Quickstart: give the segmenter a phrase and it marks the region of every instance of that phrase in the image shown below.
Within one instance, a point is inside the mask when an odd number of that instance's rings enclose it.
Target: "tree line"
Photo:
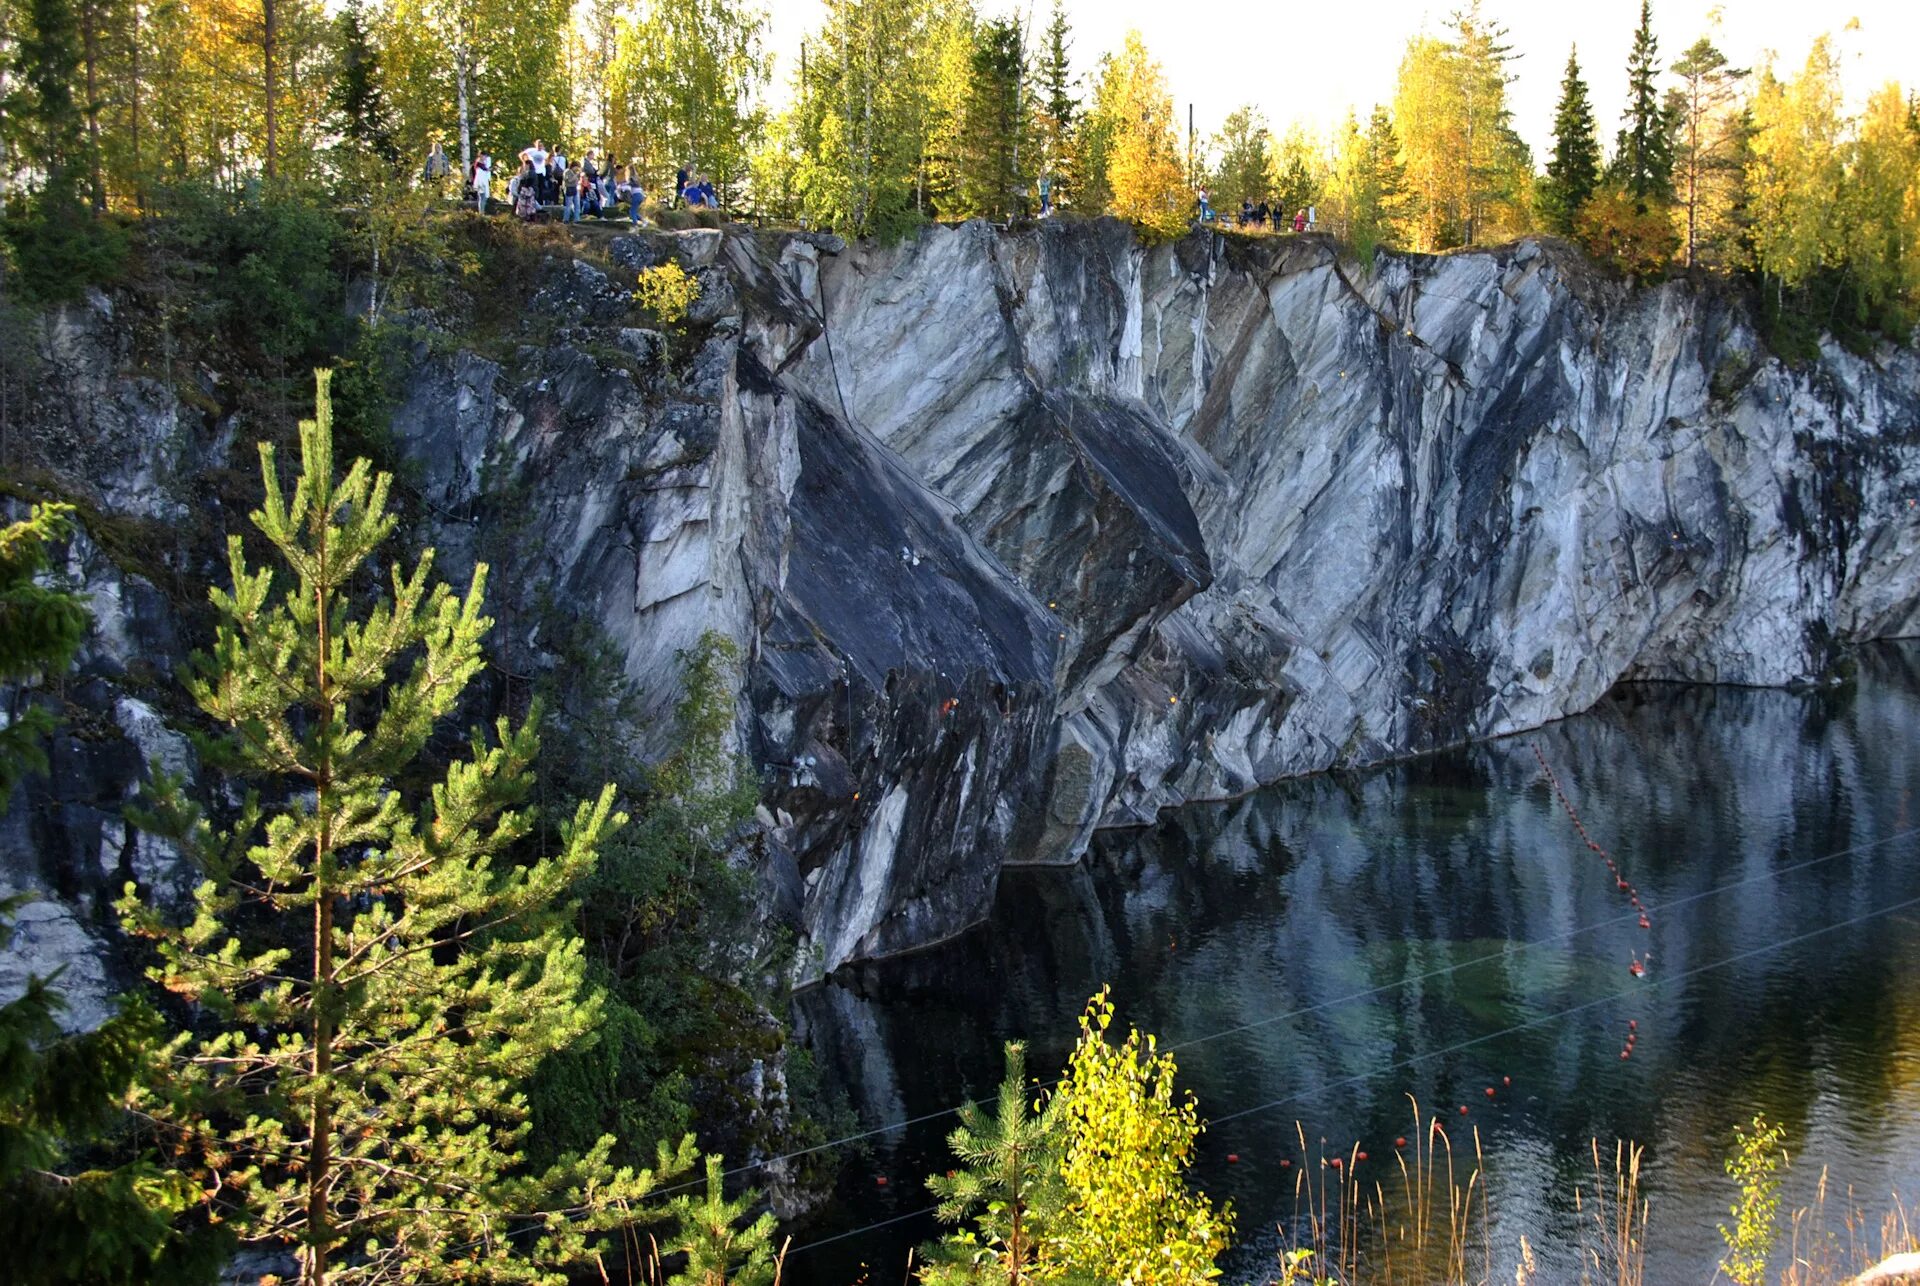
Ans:
[[[352,194],[384,175],[416,173],[432,139],[466,166],[479,149],[512,155],[535,137],[637,166],[655,192],[689,161],[708,173],[732,210],[859,235],[896,235],[923,219],[1006,218],[1052,209],[1119,216],[1165,236],[1189,226],[1201,185],[1230,217],[1245,199],[1288,211],[1315,204],[1324,225],[1365,252],[1380,244],[1428,252],[1542,232],[1570,237],[1635,276],[1686,268],[1755,274],[1771,289],[1776,311],[1811,310],[1896,331],[1912,321],[1920,274],[1920,101],[1895,83],[1875,88],[1858,117],[1846,113],[1834,42],[1822,37],[1799,67],[1736,68],[1704,34],[1669,61],[1643,2],[1626,67],[1627,109],[1608,148],[1577,50],[1568,51],[1550,154],[1538,165],[1515,129],[1509,98],[1518,52],[1477,0],[1407,42],[1392,98],[1321,138],[1297,125],[1276,133],[1253,106],[1233,111],[1209,139],[1182,138],[1167,77],[1138,32],[1077,76],[1073,32],[1061,0],[1031,25],[970,0],[834,0],[797,51],[783,109],[769,111],[766,11],[716,0],[350,0],[330,16],[320,0],[0,0],[0,203],[100,211],[143,208],[158,185],[190,183],[235,192],[269,180]]]

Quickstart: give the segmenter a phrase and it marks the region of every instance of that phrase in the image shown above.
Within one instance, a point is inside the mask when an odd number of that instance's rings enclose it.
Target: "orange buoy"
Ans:
[[[1631,1031],[1637,1031],[1637,1020],[1629,1019],[1628,1026]]]
[[[1341,1158],[1337,1156],[1331,1159],[1330,1164],[1333,1168],[1338,1169],[1342,1167],[1343,1163]]]
[[[1395,1148],[1404,1148],[1406,1145],[1406,1139],[1403,1137],[1397,1137],[1395,1140]]]
[[[1230,1164],[1239,1162],[1239,1157],[1237,1153],[1228,1153],[1226,1159]]]
[[[1460,1115],[1467,1115],[1469,1110],[1466,1105],[1461,1105],[1458,1110]]]
[[[1368,1158],[1368,1153],[1364,1151],[1356,1153],[1356,1161],[1366,1161]]]
[[[1281,1159],[1280,1164],[1281,1168],[1291,1168],[1291,1159]]]
[[[1511,1086],[1511,1076],[1503,1076],[1503,1085],[1509,1087]]]
[[[1494,1088],[1490,1086],[1485,1089],[1485,1093],[1487,1097],[1491,1098],[1495,1097],[1496,1092]]]
[[[884,1187],[888,1185],[889,1181],[886,1176],[875,1176],[875,1185],[879,1187]]]

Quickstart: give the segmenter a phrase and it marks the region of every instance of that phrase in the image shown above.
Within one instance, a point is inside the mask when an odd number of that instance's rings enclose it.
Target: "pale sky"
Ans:
[[[1085,77],[1102,52],[1118,49],[1128,28],[1137,28],[1168,74],[1182,130],[1190,103],[1203,141],[1235,106],[1252,101],[1278,133],[1295,119],[1327,135],[1353,106],[1363,121],[1374,102],[1390,103],[1396,71],[1408,37],[1424,28],[1438,32],[1456,5],[1447,0],[1067,0],[1076,69]],[[1825,31],[1836,37],[1852,105],[1888,79],[1912,89],[1920,82],[1920,0],[1654,0],[1654,26],[1663,67],[1702,34],[1708,34],[1736,66],[1757,66],[1769,50],[1779,54],[1778,71],[1798,70],[1814,37]],[[1519,59],[1509,68],[1518,78],[1510,90],[1516,125],[1541,165],[1550,147],[1552,117],[1569,46],[1577,43],[1604,144],[1610,149],[1625,96],[1625,66],[1640,0],[1483,0],[1483,14],[1505,24]],[[763,0],[771,12],[772,102],[786,101],[801,38],[819,27],[825,11],[822,0]],[[1052,0],[975,0],[986,14],[1013,13],[1044,28]],[[1709,31],[1709,13],[1718,10],[1721,23]]]

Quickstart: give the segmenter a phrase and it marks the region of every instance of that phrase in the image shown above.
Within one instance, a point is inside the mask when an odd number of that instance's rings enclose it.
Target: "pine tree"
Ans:
[[[1675,169],[1684,216],[1683,259],[1689,268],[1701,260],[1702,242],[1714,243],[1725,215],[1734,198],[1729,190],[1738,175],[1738,118],[1734,108],[1737,82],[1746,76],[1746,70],[1730,67],[1724,55],[1703,35],[1670,69],[1682,82],[1674,115],[1678,125]]]
[[[1337,231],[1346,238],[1363,264],[1372,262],[1377,245],[1398,240],[1401,234],[1401,221],[1405,204],[1405,175],[1391,118],[1384,106],[1376,105],[1363,132],[1351,112],[1341,133],[1329,195],[1330,216]]]
[[[1527,224],[1526,198],[1533,170],[1525,145],[1512,129],[1506,89],[1513,78],[1506,68],[1513,56],[1503,28],[1481,16],[1477,2],[1451,18],[1456,38],[1448,42],[1424,35],[1411,40],[1400,67],[1392,111],[1393,125],[1402,143],[1409,193],[1409,226],[1414,248],[1431,250],[1523,231]]]
[[[571,924],[570,889],[594,866],[596,845],[622,822],[608,791],[578,808],[551,855],[514,865],[509,859],[532,823],[525,803],[538,742],[533,716],[516,728],[504,719],[437,775],[421,760],[429,740],[481,667],[483,566],[462,597],[433,582],[430,550],[406,573],[396,563],[382,597],[362,608],[351,597],[357,575],[393,531],[387,479],[360,460],[335,477],[327,372],[318,373],[316,418],[300,424],[301,474],[284,492],[272,446],[260,447],[265,500],[251,519],[288,572],[250,566],[238,534],[228,537],[232,589],[211,592],[219,623],[212,654],[197,658],[188,691],[224,734],[208,758],[251,787],[225,829],[215,830],[170,782],[158,785],[148,824],[175,837],[205,872],[189,922],[176,926],[129,891],[119,906],[128,929],[155,942],[154,981],[194,1006],[194,1025],[173,1044],[171,1070],[145,1103],[177,1163],[249,1244],[298,1248],[304,1283],[405,1280],[532,1281],[590,1253],[592,1233],[625,1223],[663,1175],[692,1164],[692,1140],[650,1172],[613,1171],[610,1139],[535,1173],[522,1161],[529,1116],[519,1085],[550,1055],[593,1029],[601,998],[583,987],[584,949]]]
[[[772,1236],[777,1222],[768,1211],[743,1228],[738,1225],[758,1197],[751,1190],[730,1201],[724,1197],[722,1157],[708,1154],[705,1161],[705,1189],[703,1195],[682,1194],[673,1198],[666,1211],[675,1222],[673,1233],[660,1243],[663,1253],[687,1255],[684,1267],[668,1281],[668,1286],[770,1286],[775,1276]]]
[[[338,131],[349,148],[392,165],[400,158],[394,137],[391,115],[386,101],[381,56],[368,31],[362,0],[350,0],[334,19],[338,66],[329,95]]]
[[[40,584],[38,576],[47,566],[46,545],[63,537],[73,513],[70,505],[36,505],[27,520],[0,528],[0,684],[24,685],[67,669],[85,633],[86,614],[78,599],[70,592]],[[0,809],[4,808],[20,776],[46,770],[46,759],[39,743],[52,728],[52,718],[43,706],[29,705],[12,714],[6,727],[0,729]]]
[[[222,1255],[222,1243],[202,1225],[176,1228],[173,1219],[196,1202],[199,1192],[187,1177],[161,1170],[149,1157],[115,1165],[108,1139],[128,1090],[160,1036],[152,1011],[129,1004],[91,1032],[74,1036],[61,1031],[57,976],[29,978],[23,994],[0,1006],[0,1239],[14,1264],[45,1285],[210,1281]],[[0,679],[16,690],[66,670],[83,636],[86,615],[75,595],[37,582],[46,565],[45,545],[63,534],[71,511],[66,505],[36,506],[28,520],[0,528]],[[21,775],[46,768],[39,741],[53,724],[44,707],[28,704],[0,734],[0,813]],[[0,950],[7,946],[13,914],[26,898],[0,899]]]
[[[949,1225],[972,1219],[976,1227],[947,1235],[929,1255],[928,1282],[966,1281],[986,1262],[1012,1286],[1022,1286],[1048,1274],[1053,1237],[1066,1193],[1061,1183],[1057,1099],[1036,1110],[1031,1104],[1023,1044],[1012,1041],[1005,1046],[1005,1073],[991,1117],[975,1102],[959,1108],[960,1123],[947,1138],[960,1168],[929,1178],[927,1186],[939,1200],[937,1216]]]
[[[1660,71],[1657,40],[1652,31],[1650,0],[1642,0],[1640,19],[1628,60],[1629,87],[1623,128],[1618,135],[1613,178],[1641,205],[1670,199],[1673,167],[1672,122],[1660,99],[1657,83]]]
[[[1591,197],[1600,179],[1600,154],[1589,96],[1574,50],[1570,50],[1554,125],[1555,144],[1542,191],[1542,217],[1548,229],[1561,235],[1571,234],[1578,211]]]

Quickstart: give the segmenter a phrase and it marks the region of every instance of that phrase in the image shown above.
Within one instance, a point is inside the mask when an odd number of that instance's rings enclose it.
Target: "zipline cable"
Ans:
[[[1276,1015],[1160,1046],[1170,1053],[1322,1012],[1346,1003],[1372,998],[1414,983],[1435,979],[1500,958],[1513,945],[1546,946],[1637,920],[1639,912],[1624,913],[1538,939],[1513,940],[1480,955]],[[1920,836],[1920,825],[1779,868],[1751,875],[1649,906],[1650,913],[1676,909],[1757,882],[1776,879],[1831,861],[1865,852],[1905,838]],[[989,1096],[848,1134],[800,1149],[740,1165],[723,1171],[723,1177],[734,1177],[785,1162],[897,1132],[910,1127],[957,1114],[966,1106],[987,1106],[998,1097]],[[663,1188],[656,1195],[670,1195],[702,1185],[704,1180]],[[1059,1082],[1055,1080],[1038,1085],[1043,1089]]]
[[[1637,992],[1694,977],[1910,908],[1920,907],[1920,895],[1904,901],[1861,914],[1843,921],[1729,956],[1717,961],[1672,974],[1489,1033],[1410,1057],[1374,1070],[1361,1073],[1208,1120],[1209,1128],[1296,1102],[1307,1095],[1358,1084],[1444,1056],[1539,1027],[1630,997]],[[786,1249],[789,1256],[933,1213],[936,1207],[931,1206]]]

